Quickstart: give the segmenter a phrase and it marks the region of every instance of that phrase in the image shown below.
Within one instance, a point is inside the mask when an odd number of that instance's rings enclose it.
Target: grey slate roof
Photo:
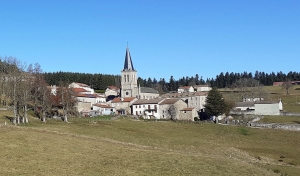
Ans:
[[[125,59],[123,72],[124,71],[132,70],[135,71],[133,65],[129,49],[127,46],[126,50]]]
[[[146,87],[140,87],[141,93],[157,93],[158,95],[158,91],[152,88]]]
[[[255,102],[254,102],[248,101],[250,102],[237,102],[235,103],[235,107],[249,107],[254,106]]]
[[[157,104],[164,100],[164,98],[156,98],[154,99],[148,99],[150,100],[146,99],[140,99],[134,102],[133,105],[148,104]]]
[[[186,92],[182,93],[168,93],[161,95],[161,97],[166,98],[184,98],[198,96],[207,96],[208,93],[206,92]]]
[[[160,105],[169,104],[174,104],[181,99],[174,98],[172,99],[166,99],[160,103]]]

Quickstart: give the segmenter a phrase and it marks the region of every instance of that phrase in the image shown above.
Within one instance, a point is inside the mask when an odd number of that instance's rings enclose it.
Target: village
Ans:
[[[95,90],[86,84],[73,82],[68,87],[72,88],[76,96],[77,102],[76,108],[81,116],[92,117],[102,115],[130,115],[146,119],[156,119],[194,121],[201,120],[200,112],[203,112],[208,93],[212,88],[208,85],[180,86],[176,92],[171,92],[163,94],[159,94],[157,90],[149,87],[141,87],[137,82],[137,72],[134,67],[128,46],[126,49],[124,66],[121,72],[121,87],[115,86],[108,86],[103,94],[95,93]],[[236,102],[231,113],[236,114],[275,115],[280,115],[280,113],[283,109],[282,100],[270,101],[265,101],[262,97],[252,99],[243,99],[243,101]],[[57,87],[55,85],[50,87],[52,95],[55,95],[57,91]],[[218,121],[227,117],[225,115],[218,116]]]

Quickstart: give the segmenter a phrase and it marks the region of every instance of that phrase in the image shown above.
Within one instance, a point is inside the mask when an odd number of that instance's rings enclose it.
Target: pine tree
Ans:
[[[205,111],[208,115],[212,116],[216,116],[216,117],[220,115],[225,113],[226,111],[226,103],[224,99],[223,98],[222,94],[218,91],[216,87],[215,87],[210,90],[209,92],[206,100],[206,104],[204,105],[205,109]]]

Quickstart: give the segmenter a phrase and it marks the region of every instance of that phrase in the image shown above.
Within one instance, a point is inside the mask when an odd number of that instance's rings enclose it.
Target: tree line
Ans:
[[[229,72],[224,73],[222,72],[214,78],[208,78],[205,80],[197,74],[191,77],[187,76],[180,78],[177,81],[172,75],[168,81],[163,78],[158,79],[154,78],[150,78],[144,79],[140,77],[138,79],[138,84],[143,87],[151,87],[157,90],[161,93],[164,93],[173,91],[177,91],[178,87],[182,86],[186,86],[208,84],[212,87],[223,88],[229,88],[233,86],[235,82],[239,80],[244,78],[257,80],[261,85],[268,86],[273,85],[273,82],[280,82],[293,81],[300,80],[300,72],[293,72],[291,71],[286,74],[281,71],[276,73],[274,72],[268,73],[256,71],[254,74],[250,72],[237,73]],[[109,86],[113,85],[116,86],[120,86],[121,79],[120,75],[98,74],[68,72],[58,71],[60,72],[49,72],[44,73],[45,81],[50,85],[58,85],[59,81],[68,82],[76,82],[83,83],[88,85],[96,90],[105,90]]]
[[[44,76],[46,82],[50,85],[58,85],[60,81],[61,82],[70,83],[74,82],[83,83],[90,86],[92,88],[96,90],[105,90],[108,86],[112,86],[112,85],[116,86],[120,86],[121,79],[120,75],[100,74],[81,73],[75,72],[67,72],[59,71],[57,72],[46,72],[42,75]]]
[[[58,109],[63,110],[62,114],[64,121],[67,121],[67,114],[73,111],[77,100],[75,98],[73,89],[69,88],[67,84],[61,81],[57,84],[58,86],[57,94],[55,95],[51,93],[51,90],[45,80],[41,67],[38,63],[32,64],[27,65],[27,64],[13,57],[7,57],[3,58],[0,58],[0,105],[3,107],[7,107],[13,111],[13,117],[8,117],[14,125],[21,123],[28,123],[28,112],[31,108],[36,116],[40,118],[44,123],[48,114],[52,114],[55,107],[57,110],[57,116],[58,114]]]

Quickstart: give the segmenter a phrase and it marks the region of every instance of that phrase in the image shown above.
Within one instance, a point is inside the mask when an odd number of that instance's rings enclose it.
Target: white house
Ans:
[[[132,111],[134,115],[144,116],[142,117],[145,119],[160,119],[160,108],[159,103],[163,101],[165,99],[161,98],[156,98],[154,99],[142,99],[135,101],[132,105]]]
[[[207,96],[207,92],[194,92],[189,94],[188,93],[187,99],[188,107],[191,108],[196,108],[199,112],[199,110],[204,109],[204,104],[205,106]]]
[[[258,115],[280,115],[280,105],[279,105],[281,102],[282,101],[278,102],[273,102],[259,101],[254,104],[255,110],[255,114]]]
[[[98,104],[94,104],[93,106],[93,110],[97,112],[98,115],[109,115],[115,113],[115,108],[111,106],[104,104],[96,103]]]
[[[95,93],[94,89],[93,89],[89,86],[85,84],[81,83],[76,83],[74,82],[70,84],[69,87],[69,88],[73,87],[71,88],[82,88],[86,90],[88,92],[90,92],[90,94],[94,94]]]
[[[194,87],[192,86],[180,86],[178,89],[178,93],[190,92],[194,92]]]
[[[106,97],[111,96],[112,96],[116,97],[120,95],[120,87],[114,86],[109,86],[106,88],[105,95]]]
[[[205,91],[203,92],[207,91],[206,92],[211,90],[212,88],[208,85],[194,85],[194,89],[195,88],[197,92],[202,92]]]

